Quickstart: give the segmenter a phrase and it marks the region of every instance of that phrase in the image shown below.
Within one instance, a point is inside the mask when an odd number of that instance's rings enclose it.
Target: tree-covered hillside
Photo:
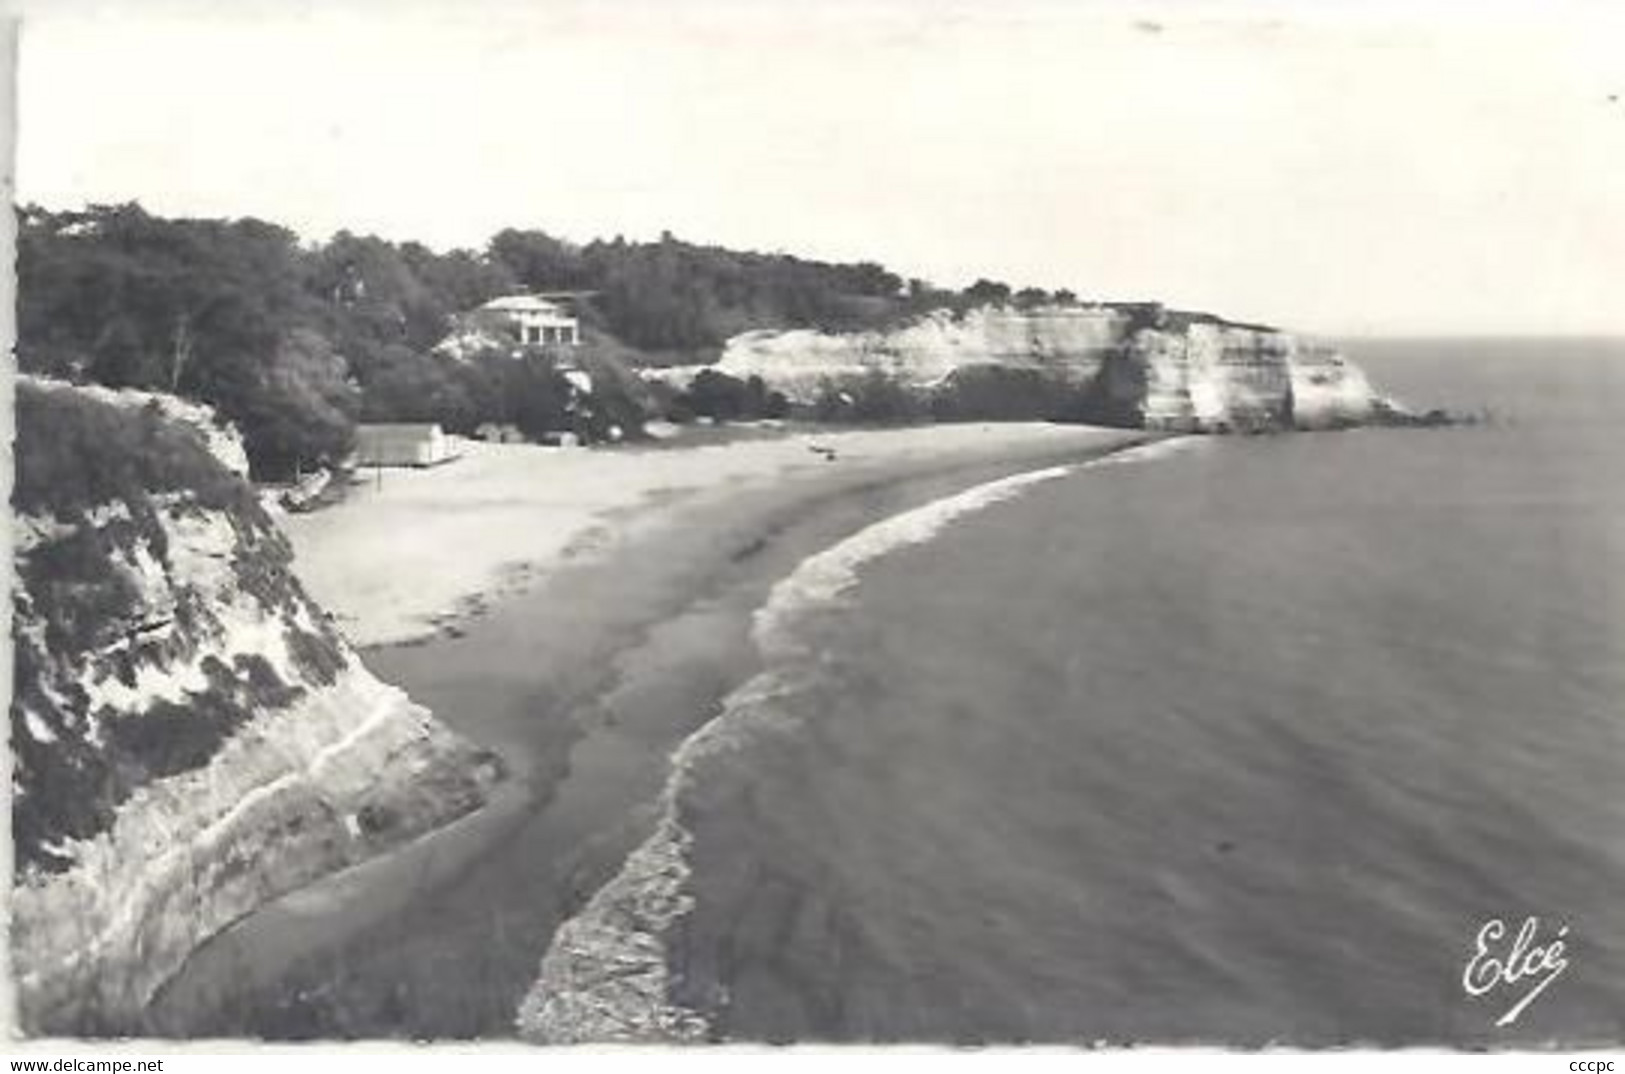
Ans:
[[[1052,296],[983,279],[960,293],[941,291],[872,263],[838,264],[691,244],[666,234],[654,242],[594,241],[580,247],[537,230],[502,230],[481,250],[442,251],[342,231],[325,242],[307,245],[288,229],[259,220],[164,219],[131,203],[57,212],[31,206],[19,210],[19,360],[23,369],[72,379],[169,391],[213,404],[243,430],[256,476],[273,479],[344,455],[358,420],[436,420],[459,432],[488,421],[515,424],[533,435],[583,421],[560,402],[569,393],[545,352],[516,365],[506,354],[456,360],[432,352],[460,314],[497,295],[519,291],[576,291],[586,341],[570,358],[594,372],[595,397],[587,409],[587,435],[631,423],[645,402],[626,366],[708,361],[732,334],[753,328],[814,327],[835,330],[879,325],[930,308],[994,301],[1039,302]]]

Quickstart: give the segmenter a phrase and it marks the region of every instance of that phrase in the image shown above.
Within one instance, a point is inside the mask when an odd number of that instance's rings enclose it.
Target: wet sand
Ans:
[[[380,859],[330,878],[255,913],[203,946],[152,1005],[150,1030],[165,1035],[460,1038],[513,1036],[513,1015],[558,924],[579,908],[645,836],[671,748],[713,715],[722,696],[756,669],[748,621],[772,584],[807,556],[885,516],[1018,471],[1089,457],[1145,440],[1139,432],[1069,428],[1026,438],[949,436],[952,447],[767,470],[710,487],[642,495],[642,507],[600,517],[597,553],[547,565],[531,588],[505,596],[430,641],[368,650],[365,660],[380,676],[404,687],[454,729],[505,757],[512,776],[491,807]]]

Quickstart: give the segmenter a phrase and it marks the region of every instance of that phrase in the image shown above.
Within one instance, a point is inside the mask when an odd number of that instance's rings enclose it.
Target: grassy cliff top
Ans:
[[[17,385],[16,402],[15,480],[12,502],[16,512],[72,518],[97,505],[178,490],[191,491],[202,505],[214,507],[244,506],[253,501],[252,489],[220,465],[193,429],[165,417],[156,405],[124,407],[89,397],[68,387],[22,382]]]

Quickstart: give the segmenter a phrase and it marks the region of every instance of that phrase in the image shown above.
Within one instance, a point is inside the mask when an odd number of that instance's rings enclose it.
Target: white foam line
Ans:
[[[684,890],[691,871],[687,858],[692,837],[679,820],[678,800],[701,759],[743,744],[746,729],[761,729],[776,718],[771,700],[789,689],[775,667],[803,652],[794,635],[795,624],[810,610],[830,605],[857,584],[859,568],[901,549],[928,542],[957,520],[1016,497],[1033,486],[1100,465],[1153,460],[1193,447],[1198,437],[1177,437],[1141,445],[1082,463],[1054,466],[994,480],[877,522],[804,561],[776,585],[754,617],[752,636],[768,668],[728,695],[719,714],[682,740],[671,755],[669,772],[658,800],[658,817],[653,833],[630,854],[620,870],[577,914],[560,925],[541,963],[539,977],[517,1010],[516,1025],[522,1036],[541,1043],[575,1043],[704,1039],[708,1026],[702,1014],[671,1002],[664,935],[693,908],[693,898]]]

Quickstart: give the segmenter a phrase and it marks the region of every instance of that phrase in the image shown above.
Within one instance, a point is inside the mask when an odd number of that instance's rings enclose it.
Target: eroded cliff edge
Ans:
[[[11,709],[15,886],[11,900],[13,969],[22,1028],[29,1033],[94,1034],[132,1029],[149,997],[205,938],[269,899],[474,809],[497,772],[493,760],[446,730],[404,694],[371,675],[291,574],[292,549],[243,478],[241,446],[203,410],[165,397],[75,388],[25,377],[18,386],[15,507],[14,694]]]
[[[813,404],[880,379],[905,391],[930,417],[964,419],[1044,418],[1195,432],[1312,429],[1414,420],[1402,406],[1377,392],[1360,369],[1329,344],[1269,326],[1236,323],[1208,314],[1172,310],[1154,302],[1027,306],[989,305],[958,312],[939,310],[887,329],[831,334],[808,329],[748,332],[731,338],[715,365],[650,371],[651,378],[680,384],[705,367],[740,379],[756,376],[797,404]]]

